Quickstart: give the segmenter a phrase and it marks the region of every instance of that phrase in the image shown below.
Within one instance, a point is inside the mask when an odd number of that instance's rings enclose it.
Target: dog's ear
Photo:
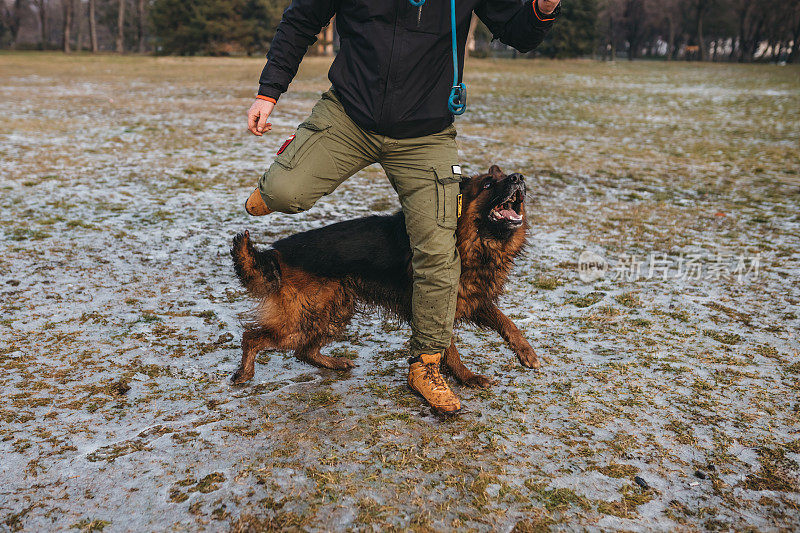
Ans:
[[[489,168],[488,172],[492,177],[499,180],[500,179],[505,176],[505,175],[498,165],[493,165]]]
[[[460,189],[463,190],[467,187],[468,187],[474,177],[468,176],[462,176],[462,179],[460,183]]]

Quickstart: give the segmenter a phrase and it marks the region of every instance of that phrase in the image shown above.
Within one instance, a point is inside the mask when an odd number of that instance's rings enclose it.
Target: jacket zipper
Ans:
[[[398,29],[400,2],[405,0],[395,0],[395,14],[393,28],[392,44],[391,46],[389,63],[387,67],[387,73],[381,103],[380,114],[377,123],[378,128],[383,129],[384,115],[384,111],[386,107],[386,101],[388,90],[392,77],[392,65],[395,54],[395,46]]]

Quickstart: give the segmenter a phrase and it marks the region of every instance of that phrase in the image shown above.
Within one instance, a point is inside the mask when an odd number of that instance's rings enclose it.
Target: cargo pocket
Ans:
[[[287,140],[278,152],[275,161],[287,169],[292,169],[298,165],[306,155],[310,153],[314,146],[324,134],[325,130],[331,127],[331,121],[312,116],[299,125],[294,135]]]
[[[436,175],[437,203],[437,223],[442,227],[449,229],[454,229],[457,227],[460,189],[460,183],[462,179],[461,173],[456,173],[456,169],[460,172],[460,167],[448,165],[433,168]]]

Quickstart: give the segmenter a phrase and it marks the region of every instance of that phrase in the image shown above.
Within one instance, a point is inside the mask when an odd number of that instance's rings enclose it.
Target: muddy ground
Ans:
[[[771,66],[475,60],[467,66],[471,110],[457,121],[463,167],[474,174],[495,163],[528,176],[529,252],[519,261],[501,304],[546,362],[540,372],[522,368],[495,333],[460,327],[457,339],[466,364],[498,380],[489,390],[454,387],[466,408],[459,417],[442,421],[404,388],[406,326],[373,314],[359,316],[331,351],[356,359],[357,368],[344,374],[310,367],[279,351],[260,355],[252,383],[236,388],[227,381],[240,358],[240,315],[252,306],[233,274],[227,251],[232,235],[248,227],[259,243],[342,219],[397,209],[396,197],[378,167],[366,169],[303,215],[250,220],[240,206],[277,149],[327,86],[325,60],[309,59],[274,114],[275,131],[259,140],[245,133],[244,115],[254,93],[262,59],[195,59],[3,54],[0,62],[0,531],[301,530],[680,530],[795,530],[800,527],[800,362],[798,338],[800,287],[800,68]],[[605,277],[586,283],[579,275],[579,255],[588,250],[608,264]]]

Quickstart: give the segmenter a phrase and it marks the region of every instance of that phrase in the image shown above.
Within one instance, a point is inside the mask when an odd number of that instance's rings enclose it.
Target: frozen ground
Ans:
[[[522,368],[496,335],[463,327],[458,340],[465,363],[498,379],[487,391],[455,387],[466,407],[461,417],[441,421],[404,388],[406,327],[362,315],[333,349],[356,358],[357,368],[346,374],[314,369],[278,351],[260,356],[252,384],[237,388],[227,382],[239,359],[240,314],[252,305],[234,278],[227,252],[231,235],[248,227],[260,242],[345,218],[396,209],[396,199],[378,168],[363,171],[305,215],[249,220],[240,206],[279,145],[326,87],[324,60],[310,60],[276,110],[274,132],[261,140],[246,136],[243,123],[262,60],[82,57],[37,54],[0,57],[0,531],[67,529],[126,531],[173,530],[513,530],[795,530],[800,527],[800,361],[797,336],[800,295],[800,72],[797,67],[636,63],[474,61],[467,69],[472,108],[458,123],[464,167],[474,174],[494,163],[529,176],[530,252],[519,262],[502,304],[547,362],[538,373]],[[607,278],[588,283],[579,280],[577,258],[587,249],[609,260]],[[618,275],[627,254],[645,260],[639,277]],[[648,271],[650,253],[670,270]]]

